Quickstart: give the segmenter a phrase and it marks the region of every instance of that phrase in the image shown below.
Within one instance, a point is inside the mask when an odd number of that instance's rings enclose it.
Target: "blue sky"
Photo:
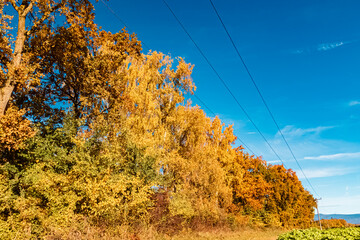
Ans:
[[[316,191],[323,198],[319,203],[320,213],[360,213],[360,66],[360,13],[360,0],[306,0],[302,1],[228,0],[213,0],[229,31],[299,162]],[[262,155],[264,159],[273,164],[279,163],[277,158],[268,147],[207,64],[161,0],[114,1],[106,2],[137,36],[153,50],[160,51],[175,57],[180,56],[195,66],[192,77],[197,87],[196,93],[226,124],[235,124],[235,133],[258,155]],[[166,0],[243,106],[288,167],[296,170],[306,189],[314,193],[307,183],[278,132],[218,20],[208,0]],[[125,26],[100,2],[95,4],[97,23],[106,30],[114,32],[118,31]],[[194,104],[200,104],[196,98],[192,98]],[[203,107],[206,112],[211,113]]]

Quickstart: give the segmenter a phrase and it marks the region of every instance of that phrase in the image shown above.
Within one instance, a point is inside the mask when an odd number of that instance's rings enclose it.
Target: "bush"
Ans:
[[[333,228],[351,227],[354,226],[354,225],[347,222],[343,219],[322,219],[321,222],[322,228],[326,229]],[[319,223],[320,222],[316,221],[311,225],[314,227],[319,227]]]
[[[309,228],[311,229],[301,230],[294,230],[290,232],[283,234],[278,237],[278,240],[332,240],[359,240],[360,238],[360,229],[358,228],[338,228],[323,230],[322,231],[316,228]]]

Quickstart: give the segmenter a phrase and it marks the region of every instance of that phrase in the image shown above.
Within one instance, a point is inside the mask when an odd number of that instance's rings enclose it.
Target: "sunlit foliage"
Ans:
[[[279,236],[278,240],[298,239],[301,240],[313,240],[334,239],[354,240],[360,238],[360,229],[358,228],[341,228],[329,229],[321,231],[321,230],[314,228],[310,228],[312,229],[300,230],[294,230],[288,233],[283,234]]]

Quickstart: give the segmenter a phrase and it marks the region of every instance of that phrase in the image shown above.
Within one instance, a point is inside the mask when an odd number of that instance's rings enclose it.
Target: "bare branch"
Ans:
[[[30,1],[30,4],[27,6],[22,15],[25,16],[30,12],[33,6],[34,2],[34,0]]]
[[[42,24],[45,20],[49,18],[51,14],[52,13],[60,8],[64,5],[66,1],[64,0],[62,0],[62,1],[53,7],[51,8],[50,6],[50,10],[44,13],[42,17],[35,23],[27,33],[27,35],[29,35],[34,32],[37,27]]]
[[[64,0],[61,1],[61,2],[57,4],[54,8],[51,9],[51,13],[52,12],[58,9],[64,5],[66,1]]]
[[[14,0],[9,0],[9,1],[13,7],[18,13],[19,11],[20,8],[16,5],[16,1]]]

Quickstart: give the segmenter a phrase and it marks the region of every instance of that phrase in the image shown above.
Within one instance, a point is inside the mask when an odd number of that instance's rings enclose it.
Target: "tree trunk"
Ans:
[[[14,85],[10,83],[9,79],[8,79],[5,84],[5,86],[1,89],[0,98],[0,116],[3,116],[5,113],[6,107],[9,100],[14,89]]]
[[[21,62],[22,54],[26,37],[26,16],[30,11],[32,7],[32,2],[25,8],[27,9],[21,8],[15,8],[18,12],[19,17],[18,22],[18,26],[17,37],[15,43],[14,57],[12,61],[8,70],[8,74],[7,79],[4,85],[0,90],[0,117],[5,114],[6,107],[10,99],[15,86],[16,73],[16,69],[20,66]]]

